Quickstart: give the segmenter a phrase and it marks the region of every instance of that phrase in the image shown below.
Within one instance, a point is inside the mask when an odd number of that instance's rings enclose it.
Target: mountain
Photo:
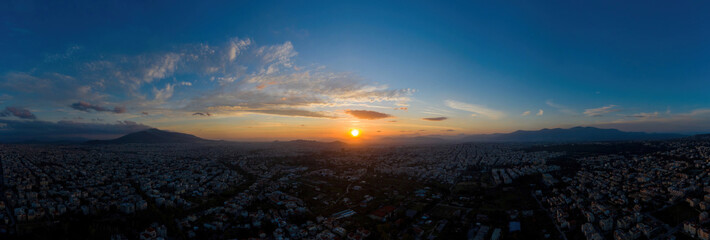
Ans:
[[[111,140],[98,140],[88,141],[89,144],[115,144],[134,143],[149,144],[172,143],[202,143],[211,142],[213,141],[200,138],[193,135],[182,133],[167,131],[153,128],[151,129],[145,130],[128,134],[119,138]]]
[[[685,135],[665,133],[626,132],[615,129],[603,129],[592,127],[575,127],[567,129],[558,128],[552,129],[543,129],[535,131],[525,131],[521,130],[509,133],[485,134],[465,136],[462,140],[466,142],[579,142],[602,141],[618,141],[641,140],[660,140],[684,137]]]

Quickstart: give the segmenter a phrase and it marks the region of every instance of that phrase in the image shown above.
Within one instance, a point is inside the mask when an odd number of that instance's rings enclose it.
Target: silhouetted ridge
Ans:
[[[136,143],[148,144],[169,143],[197,143],[210,142],[210,140],[206,140],[189,134],[167,131],[154,128],[145,130],[128,134],[119,138],[111,140],[98,140],[86,142],[92,144],[113,144]]]
[[[625,132],[615,129],[603,129],[592,127],[572,127],[574,128],[564,129],[560,128],[548,129],[547,128],[535,131],[527,131],[521,130],[510,133],[508,133],[473,135],[463,138],[464,141],[475,142],[574,142],[597,141],[618,141],[641,140],[661,140],[666,139],[679,138],[685,136],[680,134],[660,133]]]

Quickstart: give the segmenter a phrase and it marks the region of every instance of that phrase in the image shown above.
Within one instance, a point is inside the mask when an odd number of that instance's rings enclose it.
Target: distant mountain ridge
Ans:
[[[204,139],[193,135],[183,133],[168,131],[153,128],[128,134],[118,138],[110,140],[94,140],[86,142],[88,144],[158,144],[185,143],[197,144],[204,143],[227,143],[238,144],[241,146],[251,148],[270,148],[293,149],[339,149],[348,145],[340,141],[328,142],[321,142],[309,140],[278,141],[270,142],[235,142],[211,140]]]
[[[535,131],[528,131],[520,130],[510,133],[483,134],[466,136],[462,140],[466,142],[578,142],[601,141],[619,141],[642,140],[660,140],[685,137],[685,135],[668,133],[623,132],[617,129],[604,129],[592,127],[572,127],[574,128],[564,129],[560,128],[548,129],[547,128]]]
[[[208,140],[197,137],[193,135],[182,133],[162,130],[155,128],[145,130],[128,134],[113,140],[95,140],[86,142],[89,144],[117,144],[134,143],[149,144],[172,143],[201,143],[212,142],[212,140]]]
[[[483,134],[451,136],[438,135],[416,136],[411,137],[401,136],[385,137],[379,140],[373,140],[371,144],[439,144],[469,142],[578,142],[611,141],[654,140],[662,140],[686,137],[690,138],[705,139],[710,138],[710,134],[687,135],[667,133],[626,132],[615,129],[604,129],[592,127],[574,127],[569,129],[555,128],[530,131],[520,130],[508,133]],[[130,143],[149,144],[172,143],[212,143],[216,142],[231,143],[227,141],[220,141],[204,139],[190,134],[168,131],[153,128],[128,134],[112,140],[96,140],[86,141],[80,138],[54,139],[41,139],[14,143],[39,144],[67,144],[83,142],[90,144],[119,144]],[[328,142],[323,142],[308,140],[294,140],[292,141],[257,142],[231,142],[253,147],[300,148],[315,148],[338,149],[349,145],[340,141]]]

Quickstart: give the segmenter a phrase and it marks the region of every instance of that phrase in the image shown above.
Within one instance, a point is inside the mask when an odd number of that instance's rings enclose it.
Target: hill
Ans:
[[[478,135],[470,135],[461,139],[466,142],[580,142],[603,141],[618,141],[641,140],[660,140],[684,137],[685,135],[665,133],[626,132],[615,129],[603,129],[592,127],[575,127],[567,129],[558,128],[552,129],[543,129],[535,131],[525,131],[521,130],[510,133],[484,134]]]
[[[98,140],[88,141],[87,144],[117,144],[134,143],[149,144],[172,143],[200,143],[211,142],[211,140],[202,139],[193,135],[182,133],[167,131],[154,128],[128,134],[119,138],[111,140]]]

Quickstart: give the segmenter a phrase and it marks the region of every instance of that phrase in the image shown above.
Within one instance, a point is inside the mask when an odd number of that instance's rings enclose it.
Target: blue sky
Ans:
[[[337,139],[350,128],[363,128],[363,136],[469,134],[584,125],[635,131],[696,133],[710,131],[710,25],[709,4],[702,2],[619,1],[477,2],[288,1],[220,2],[198,3],[177,1],[144,3],[124,1],[111,3],[42,1],[7,1],[0,10],[0,134],[17,135],[32,122],[36,125],[82,127],[78,135],[85,136],[98,128],[117,128],[94,138],[150,126],[221,139],[283,139],[302,138]]]

